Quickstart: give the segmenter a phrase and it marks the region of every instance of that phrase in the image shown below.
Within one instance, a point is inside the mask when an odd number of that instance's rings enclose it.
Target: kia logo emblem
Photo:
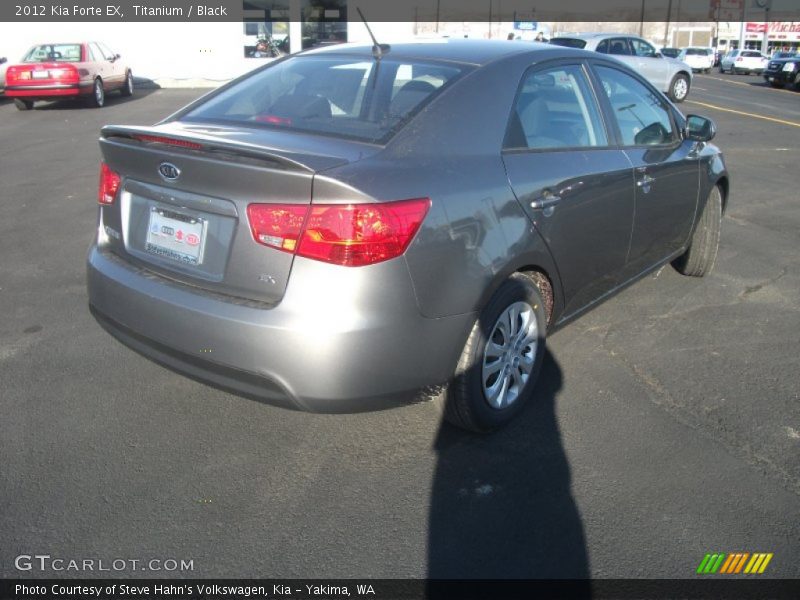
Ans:
[[[170,181],[174,181],[178,179],[181,173],[180,169],[172,163],[166,162],[162,162],[158,168],[159,173],[164,180]]]

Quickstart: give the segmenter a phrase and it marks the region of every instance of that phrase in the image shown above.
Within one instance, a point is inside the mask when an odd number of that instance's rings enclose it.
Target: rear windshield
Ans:
[[[558,46],[582,49],[586,46],[586,41],[581,39],[571,38],[551,38],[550,43]]]
[[[758,52],[754,51],[743,51],[741,55],[741,56],[746,57],[759,57],[762,55]]]
[[[463,74],[464,67],[385,58],[380,60],[335,56],[301,56],[287,59],[258,72],[227,89],[188,113],[182,119],[189,121],[218,121],[345,137],[371,142],[384,143],[433,98]]]
[[[81,62],[81,44],[43,44],[32,47],[28,52],[22,62],[30,63],[56,61],[65,62]]]
[[[706,49],[702,49],[690,48],[686,50],[686,55],[698,55],[707,56],[710,54],[710,50]]]

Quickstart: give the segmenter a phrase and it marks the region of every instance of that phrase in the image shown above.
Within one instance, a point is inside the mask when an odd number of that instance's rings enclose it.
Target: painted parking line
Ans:
[[[800,128],[800,122],[790,121],[762,115],[736,110],[702,102],[691,100],[686,100],[686,103],[695,104],[708,108],[754,118],[787,125]]]
[[[790,89],[780,88],[775,88],[765,84],[757,86],[751,82],[733,81],[734,80],[719,77],[709,76],[701,76],[704,78],[728,83],[737,85],[746,86],[752,88],[766,89],[773,92],[790,93],[796,93]],[[701,89],[696,87],[693,89]]]

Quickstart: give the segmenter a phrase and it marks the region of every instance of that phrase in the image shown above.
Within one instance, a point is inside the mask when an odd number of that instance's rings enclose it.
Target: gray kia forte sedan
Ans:
[[[624,64],[594,52],[534,44],[461,40],[377,46],[334,46],[280,59],[208,94],[154,126],[108,126],[102,129],[97,235],[87,257],[90,311],[111,334],[133,349],[177,371],[248,396],[304,409],[329,412],[363,410],[435,396],[447,419],[461,427],[484,432],[509,422],[532,396],[543,357],[546,334],[668,261],[685,275],[702,276],[713,268],[730,183],[721,152],[709,142],[715,134],[714,123],[700,116],[684,117],[661,92]]]

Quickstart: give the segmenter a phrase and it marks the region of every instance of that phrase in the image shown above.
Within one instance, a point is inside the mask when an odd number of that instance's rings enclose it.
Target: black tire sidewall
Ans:
[[[462,372],[461,393],[465,393],[467,397],[461,400],[468,402],[474,423],[484,432],[503,426],[515,417],[524,407],[531,396],[535,387],[544,357],[545,350],[547,319],[543,301],[535,284],[524,275],[518,274],[504,282],[481,313],[471,336],[470,354],[467,358],[468,367]],[[482,377],[482,368],[486,344],[499,317],[510,305],[519,301],[523,301],[530,305],[535,315],[539,333],[536,355],[529,379],[518,398],[508,408],[496,409],[490,406],[484,395]]]
[[[105,102],[105,92],[102,81],[98,77],[93,84],[92,90],[92,94],[90,104],[95,107],[100,108],[104,106]],[[98,102],[97,93],[97,88],[98,84],[100,86],[101,94],[101,98]]]

